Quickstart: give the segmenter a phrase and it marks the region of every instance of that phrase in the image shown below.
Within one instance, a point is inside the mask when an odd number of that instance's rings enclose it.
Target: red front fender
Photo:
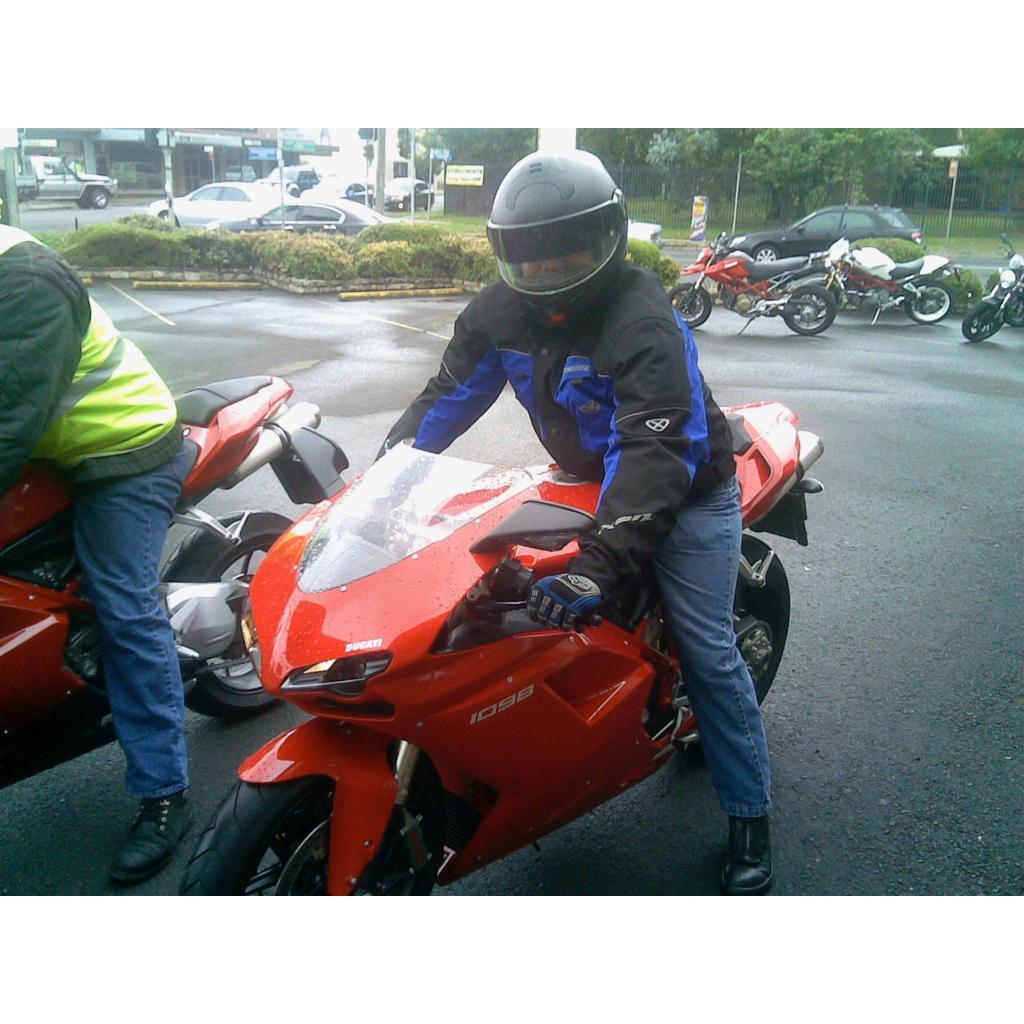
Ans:
[[[312,719],[277,737],[244,761],[239,770],[240,779],[256,785],[268,785],[314,775],[328,777],[335,782],[328,874],[328,892],[333,895],[347,895],[379,849],[394,806],[397,785],[388,757],[389,737],[328,719]]]

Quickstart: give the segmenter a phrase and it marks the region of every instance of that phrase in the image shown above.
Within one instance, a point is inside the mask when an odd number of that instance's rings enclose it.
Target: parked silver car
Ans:
[[[209,230],[224,230],[238,232],[249,232],[275,230],[302,233],[323,233],[339,235],[355,235],[366,228],[391,219],[386,218],[361,204],[345,200],[321,201],[307,199],[308,193],[299,200],[290,200],[282,206],[279,200],[259,214],[241,218],[210,222],[205,226]]]
[[[280,195],[266,185],[234,181],[206,183],[187,195],[173,198],[174,221],[181,226],[203,226],[212,221],[235,221],[262,214],[276,201],[280,200]],[[168,205],[165,198],[150,203],[148,213],[166,220],[168,216]]]

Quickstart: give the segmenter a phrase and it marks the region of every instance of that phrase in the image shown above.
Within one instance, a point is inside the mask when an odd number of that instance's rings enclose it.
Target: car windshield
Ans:
[[[404,443],[392,449],[344,492],[307,544],[299,566],[299,589],[311,594],[343,586],[393,565],[448,536],[533,482],[528,471],[487,465],[417,450]]]
[[[912,223],[906,215],[901,210],[893,209],[880,209],[876,212],[886,223],[895,228],[908,229],[913,227]]]

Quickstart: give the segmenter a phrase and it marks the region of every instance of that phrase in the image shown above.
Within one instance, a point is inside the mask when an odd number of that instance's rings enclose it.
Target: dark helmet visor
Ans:
[[[488,224],[488,236],[502,277],[514,290],[536,294],[556,294],[578,285],[601,269],[615,253],[626,230],[622,203],[616,199],[602,206],[568,218],[525,227],[498,227]]]

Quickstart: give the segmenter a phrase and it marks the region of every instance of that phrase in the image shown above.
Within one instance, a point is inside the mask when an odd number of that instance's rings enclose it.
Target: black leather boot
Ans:
[[[133,825],[117,850],[110,871],[112,881],[127,885],[139,883],[158,873],[167,863],[191,824],[192,810],[186,791],[164,797],[143,799]]]
[[[725,895],[763,895],[771,888],[773,876],[768,816],[753,818],[744,818],[729,816],[729,836],[725,866],[722,876],[722,886]]]

